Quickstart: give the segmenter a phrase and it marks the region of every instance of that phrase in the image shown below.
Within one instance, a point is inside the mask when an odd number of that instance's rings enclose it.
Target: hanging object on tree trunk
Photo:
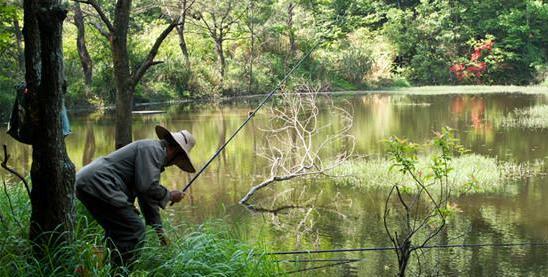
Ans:
[[[32,99],[32,94],[27,88],[25,83],[21,83],[16,86],[16,98],[12,110],[9,122],[8,121],[7,133],[19,142],[30,145],[33,144],[33,130],[34,128],[32,120],[32,111],[31,107]],[[63,101],[62,107],[60,112],[61,126],[64,137],[71,133],[70,123],[68,117],[68,113]]]
[[[15,100],[8,125],[7,133],[19,142],[27,144],[32,144],[33,132],[31,116],[31,95],[24,83],[21,83],[16,86],[16,96]]]

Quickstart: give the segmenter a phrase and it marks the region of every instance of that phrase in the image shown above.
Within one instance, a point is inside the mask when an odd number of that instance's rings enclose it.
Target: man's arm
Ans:
[[[178,202],[182,199],[184,194],[179,191],[169,191],[164,187],[158,184],[154,184],[149,190],[142,194],[138,196],[138,200],[141,211],[145,219],[146,224],[153,227],[158,235],[158,236],[163,246],[169,244],[162,226],[162,220],[159,212],[159,208],[165,208],[168,202]]]

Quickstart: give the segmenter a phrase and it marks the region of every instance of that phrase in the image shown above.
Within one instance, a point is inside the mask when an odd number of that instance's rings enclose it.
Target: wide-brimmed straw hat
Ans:
[[[184,153],[174,163],[181,169],[188,172],[192,173],[196,172],[192,162],[189,154],[196,142],[194,138],[190,132],[186,130],[182,130],[178,132],[171,132],[165,128],[161,126],[157,125],[155,129],[158,138],[166,140],[173,142],[180,147],[181,152]]]

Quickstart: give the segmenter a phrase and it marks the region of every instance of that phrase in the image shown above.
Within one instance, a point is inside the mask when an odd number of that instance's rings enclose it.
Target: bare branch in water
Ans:
[[[335,125],[321,121],[319,117],[320,113],[319,101],[319,88],[307,86],[301,86],[301,90],[305,89],[307,93],[296,93],[284,92],[280,93],[281,103],[270,108],[268,126],[261,129],[266,135],[265,145],[257,155],[268,161],[270,169],[270,176],[260,183],[250,188],[249,192],[240,200],[240,204],[246,204],[257,191],[277,182],[287,181],[295,178],[322,175],[326,177],[332,177],[327,173],[332,169],[342,164],[353,156],[355,144],[355,138],[350,133],[353,123],[353,115],[351,109],[336,106],[327,95],[324,100],[326,107],[322,107],[332,118],[336,118],[340,123]]]
[[[1,166],[9,172],[17,177],[22,181],[25,186],[27,193],[30,199],[30,189],[28,183],[25,179],[22,174],[18,173],[15,169],[12,169],[7,166],[10,156],[7,151],[7,147],[4,143],[3,147],[4,153],[4,159],[2,163],[1,162]]]

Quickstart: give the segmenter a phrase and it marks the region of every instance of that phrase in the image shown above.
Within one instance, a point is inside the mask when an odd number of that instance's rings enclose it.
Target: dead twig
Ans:
[[[12,169],[7,166],[10,156],[7,151],[7,147],[4,143],[3,147],[4,153],[4,159],[1,165],[3,168],[12,174],[16,176],[22,181],[25,186],[27,193],[30,199],[31,192],[30,194],[30,188],[27,181],[25,179],[22,174],[18,173],[15,169]]]
[[[321,175],[325,177],[330,177],[328,172],[348,160],[354,155],[355,139],[350,133],[353,124],[352,109],[337,107],[328,96],[325,102],[327,106],[325,110],[333,119],[338,120],[338,124],[325,123],[320,120],[320,110],[318,98],[319,87],[302,86],[308,90],[308,94],[300,94],[285,92],[280,93],[281,104],[270,109],[269,114],[270,118],[268,126],[259,129],[266,133],[265,145],[258,155],[270,162],[270,176],[260,183],[250,188],[249,192],[240,200],[240,204],[246,203],[257,191],[277,182],[287,181],[295,178]],[[328,158],[328,162],[323,161]]]

